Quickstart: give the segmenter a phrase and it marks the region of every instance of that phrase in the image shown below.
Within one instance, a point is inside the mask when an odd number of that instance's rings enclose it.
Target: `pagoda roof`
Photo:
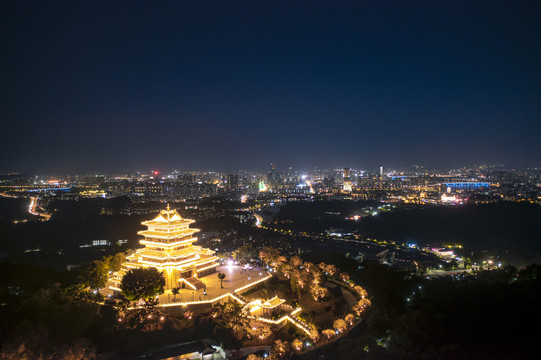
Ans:
[[[168,239],[175,239],[184,237],[191,236],[200,230],[191,228],[186,230],[181,230],[169,232],[161,232],[157,231],[147,230],[138,231],[137,235],[141,235],[151,239],[151,238]],[[183,240],[192,240],[197,241],[197,237],[190,237],[192,238],[182,239]]]
[[[275,307],[280,305],[286,301],[283,299],[278,298],[278,296],[275,296],[275,297],[261,304],[261,307],[266,308],[275,308]]]
[[[181,225],[188,225],[195,222],[195,220],[182,218],[180,214],[174,209],[170,209],[168,205],[166,210],[161,210],[157,217],[151,220],[145,221],[141,223],[146,226],[167,225],[172,225],[176,226]]]

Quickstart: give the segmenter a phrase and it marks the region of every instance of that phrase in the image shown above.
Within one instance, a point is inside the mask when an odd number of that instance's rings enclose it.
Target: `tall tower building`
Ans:
[[[193,235],[200,230],[190,228],[189,225],[196,221],[181,217],[176,210],[170,209],[168,205],[166,210],[162,210],[158,216],[152,220],[141,222],[149,229],[137,232],[144,237],[139,243],[146,246],[128,257],[120,271],[116,272],[110,280],[113,284],[110,288],[115,291],[120,291],[120,284],[124,275],[131,269],[153,267],[162,272],[166,280],[166,289],[171,289],[177,287],[187,287],[195,290],[206,287],[200,278],[214,272],[219,263],[215,251],[194,245],[197,240]]]
[[[231,190],[235,190],[238,189],[239,183],[239,178],[237,174],[228,174],[227,177],[227,188]]]
[[[379,185],[380,190],[383,186],[382,181],[383,183],[383,167],[381,163],[379,165],[379,180],[378,178]]]
[[[275,187],[276,183],[277,174],[276,169],[276,164],[274,163],[270,163],[270,169],[267,174],[267,181],[269,185],[273,188]]]
[[[350,168],[344,168],[343,171],[343,191],[347,192],[351,192],[352,191],[351,172]]]

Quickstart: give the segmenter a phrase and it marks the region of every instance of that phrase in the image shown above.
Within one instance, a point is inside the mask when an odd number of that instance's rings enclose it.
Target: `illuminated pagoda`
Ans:
[[[204,288],[205,284],[199,278],[215,272],[219,263],[214,251],[193,244],[198,240],[193,235],[200,230],[188,227],[196,220],[182,218],[175,209],[170,209],[168,205],[166,210],[162,210],[158,216],[152,220],[141,222],[149,229],[137,232],[144,237],[139,243],[146,246],[128,257],[120,271],[116,272],[110,280],[113,285],[109,288],[119,292],[122,278],[128,270],[138,268],[146,268],[153,267],[163,272],[166,282],[166,289],[171,289],[176,287],[187,288],[194,290]]]

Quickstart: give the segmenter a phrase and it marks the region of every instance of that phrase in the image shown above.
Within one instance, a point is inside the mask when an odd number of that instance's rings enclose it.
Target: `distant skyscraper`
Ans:
[[[276,170],[276,163],[271,163],[269,172],[267,174],[267,178],[269,185],[272,189],[275,189],[279,182],[279,175],[277,171]]]
[[[343,191],[347,192],[351,192],[352,190],[351,176],[351,172],[350,168],[344,168],[343,171]]]
[[[382,188],[383,176],[383,168],[382,164],[379,164],[379,187]]]
[[[237,189],[239,184],[239,179],[237,174],[228,174],[227,177],[227,188],[231,190]]]

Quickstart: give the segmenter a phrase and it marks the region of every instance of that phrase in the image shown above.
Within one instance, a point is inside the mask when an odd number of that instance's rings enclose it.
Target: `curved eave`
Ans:
[[[193,237],[192,238],[174,242],[166,243],[158,242],[146,239],[140,240],[140,244],[142,245],[146,245],[151,246],[163,248],[172,248],[172,247],[184,245],[198,241],[197,240],[197,238]]]
[[[147,230],[143,230],[136,233],[139,235],[144,236],[148,238],[172,239],[188,236],[191,236],[199,231],[199,229],[193,229],[190,231],[181,232],[163,233],[155,232]]]
[[[157,221],[153,219],[153,220],[144,221],[140,224],[147,226],[160,226],[164,227],[173,226],[187,226],[195,222],[196,221],[191,219],[187,219],[168,221]]]

